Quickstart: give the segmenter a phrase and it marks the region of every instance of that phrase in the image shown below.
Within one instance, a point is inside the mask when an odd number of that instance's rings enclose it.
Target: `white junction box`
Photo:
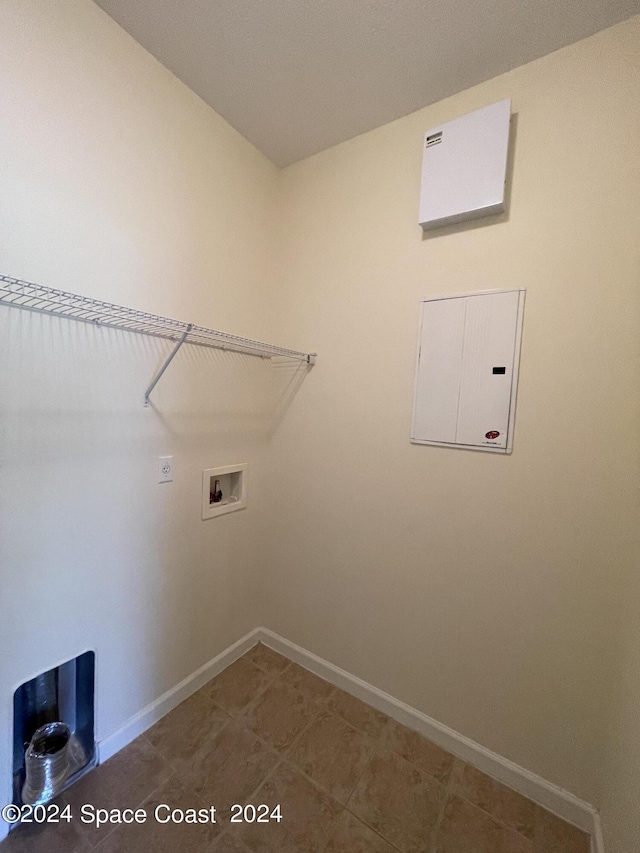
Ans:
[[[245,463],[207,469],[203,470],[202,513],[202,519],[204,520],[238,510],[246,508],[247,504],[246,471],[249,466]]]
[[[411,437],[411,442],[487,451],[506,454],[512,451],[515,406],[525,290],[490,292],[422,301]]]
[[[424,144],[419,219],[419,224],[426,230],[505,211],[505,187],[510,123],[511,101],[507,99],[462,116],[427,131]]]

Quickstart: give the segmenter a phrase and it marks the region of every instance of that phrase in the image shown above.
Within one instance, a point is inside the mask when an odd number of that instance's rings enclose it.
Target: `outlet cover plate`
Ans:
[[[173,480],[174,467],[173,456],[162,456],[158,458],[158,482],[163,483],[172,482]]]

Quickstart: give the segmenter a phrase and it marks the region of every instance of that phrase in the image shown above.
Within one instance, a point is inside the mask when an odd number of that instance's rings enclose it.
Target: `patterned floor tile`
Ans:
[[[389,720],[384,732],[385,742],[388,747],[414,765],[423,772],[435,778],[445,784],[450,775],[454,760],[454,756],[416,732],[400,724],[394,720]]]
[[[232,720],[212,742],[211,750],[199,753],[191,766],[181,774],[181,780],[185,786],[193,791],[208,806],[217,806],[219,819],[223,824],[227,822],[231,806],[236,803],[245,804],[249,796],[264,780],[268,773],[273,770],[280,760],[277,754],[253,734],[243,728],[238,720]]]
[[[511,789],[492,779],[470,765],[459,762],[453,775],[451,790],[500,821],[528,838],[533,840],[537,808],[534,803]]]
[[[203,688],[215,704],[231,715],[238,714],[262,691],[271,683],[272,678],[248,660],[246,656],[235,662],[213,679]]]
[[[362,776],[347,805],[356,816],[404,853],[421,853],[429,850],[442,806],[445,788],[432,777],[423,774],[414,766],[389,749],[375,754]]]
[[[537,812],[534,840],[534,853],[590,853],[590,838],[587,834],[543,809],[539,808]]]
[[[271,809],[279,803],[282,817],[279,822],[245,824],[240,831],[240,838],[252,853],[317,853],[324,845],[342,808],[338,804],[294,769],[281,764],[255,795],[256,804],[266,803]]]
[[[513,830],[499,823],[484,812],[456,795],[452,795],[447,802],[434,847],[434,853],[498,853],[532,853],[532,842]]]
[[[293,662],[280,676],[280,681],[290,684],[309,700],[320,704],[324,704],[334,689],[333,685]]]
[[[208,693],[200,690],[174,709],[145,733],[145,737],[162,757],[176,770],[182,769],[193,760],[194,756],[200,751],[207,748],[211,741],[230,718],[226,712],[216,706]]]
[[[336,828],[323,853],[397,853],[396,848],[394,848],[378,835],[358,820],[349,812],[345,811],[338,820]]]
[[[173,775],[174,771],[145,739],[143,735],[93,770],[67,791],[63,796],[70,804],[79,830],[95,846],[114,827],[109,824],[99,827],[92,823],[82,823],[79,819],[83,805],[87,805],[108,810],[114,809],[137,808],[156,790]]]
[[[89,853],[93,846],[80,829],[76,816],[71,823],[64,821],[58,824],[34,825],[23,825],[13,830],[5,840],[0,843],[0,852],[5,853]]]
[[[374,751],[372,740],[346,723],[341,717],[329,711],[323,711],[304,732],[287,754],[287,758],[295,764],[329,794],[341,802],[346,803]]]
[[[244,659],[248,660],[270,675],[277,675],[289,666],[290,662],[289,660],[262,643],[258,643],[250,650],[245,654]]]
[[[289,748],[318,712],[318,707],[306,699],[303,694],[287,683],[277,679],[258,700],[245,711],[242,717],[245,725],[278,750],[285,750]]]
[[[190,853],[205,853],[211,845],[212,840],[220,834],[221,828],[218,823],[204,822],[204,818],[210,821],[211,815],[203,802],[174,777],[153,794],[142,806],[146,814],[145,823],[133,823],[116,827],[96,848],[96,853],[145,853],[149,851],[156,853],[174,853],[178,850],[184,850]]]
[[[381,734],[388,720],[388,717],[355,697],[336,687],[328,700],[327,705],[330,709],[344,718],[346,722],[370,736],[377,737]]]

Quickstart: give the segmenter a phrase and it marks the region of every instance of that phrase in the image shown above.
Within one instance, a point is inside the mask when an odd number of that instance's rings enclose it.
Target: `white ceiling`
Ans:
[[[98,4],[150,52],[276,164],[282,167],[585,37],[640,12],[640,0],[97,0]]]

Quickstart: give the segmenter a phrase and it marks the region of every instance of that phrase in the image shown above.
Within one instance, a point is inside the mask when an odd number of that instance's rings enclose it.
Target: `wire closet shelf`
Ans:
[[[59,316],[99,326],[106,326],[175,341],[176,345],[145,393],[145,405],[151,392],[182,344],[186,343],[247,354],[264,358],[282,357],[315,364],[316,353],[304,353],[208,328],[48,287],[5,275],[0,274],[0,304],[55,316]]]

